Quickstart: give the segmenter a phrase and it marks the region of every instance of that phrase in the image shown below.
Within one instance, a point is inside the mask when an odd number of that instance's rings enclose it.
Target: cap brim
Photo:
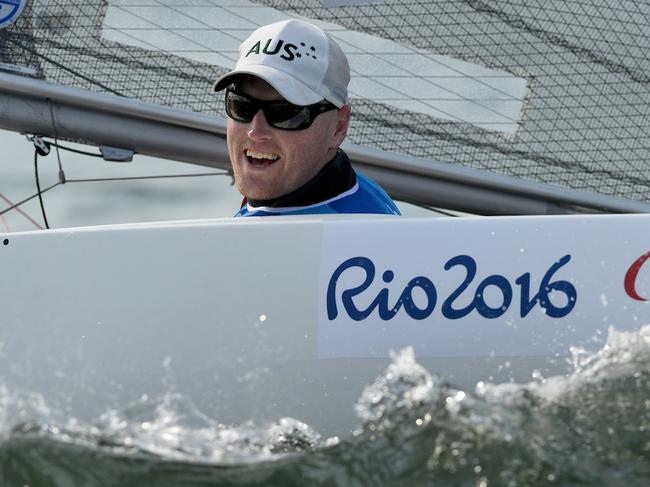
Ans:
[[[250,65],[243,68],[236,69],[228,73],[217,79],[213,86],[213,90],[217,92],[221,91],[231,84],[234,78],[238,75],[246,74],[256,76],[264,80],[270,85],[286,100],[294,104],[304,106],[316,103],[324,99],[322,95],[314,91],[306,85],[280,70],[264,65]]]

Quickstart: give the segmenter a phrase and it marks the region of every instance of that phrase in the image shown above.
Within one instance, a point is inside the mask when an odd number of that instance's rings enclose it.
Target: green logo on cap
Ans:
[[[262,49],[261,45],[262,41],[257,41],[246,54],[245,58],[252,54],[260,54],[260,48],[262,53],[271,56],[281,53],[280,58],[290,62],[296,58],[300,58],[301,54],[297,53],[298,46],[290,43],[286,43],[281,38],[271,50],[271,45],[274,39],[268,39]]]

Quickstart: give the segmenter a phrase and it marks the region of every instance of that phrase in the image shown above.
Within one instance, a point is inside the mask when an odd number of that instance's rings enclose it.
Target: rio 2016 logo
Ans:
[[[630,267],[626,273],[624,280],[624,287],[627,294],[632,298],[639,301],[647,301],[648,299],[639,295],[636,289],[636,282],[638,274],[640,270],[644,264],[650,257],[650,250],[648,252],[639,257]]]
[[[367,257],[359,256],[347,260],[338,266],[330,278],[327,290],[327,312],[330,322],[338,317],[337,296],[337,286],[341,275],[350,269],[361,269],[365,274],[365,279],[360,285],[341,291],[341,301],[346,313],[352,320],[361,321],[367,318],[377,309],[380,318],[385,321],[390,320],[403,308],[409,317],[416,320],[423,320],[432,314],[436,306],[438,297],[435,285],[430,279],[424,276],[417,276],[410,280],[393,306],[389,305],[389,288],[382,288],[366,309],[359,309],[352,299],[367,290],[374,281],[376,272],[374,262]],[[466,272],[464,280],[444,300],[441,307],[441,314],[448,319],[460,319],[475,311],[484,318],[493,319],[502,316],[512,304],[514,287],[506,277],[497,274],[486,277],[478,284],[471,302],[463,307],[456,306],[456,302],[471,284],[477,273],[477,262],[469,255],[458,255],[447,261],[443,268],[447,271],[454,267],[464,268]],[[519,316],[523,318],[538,304],[548,317],[561,318],[569,314],[573,309],[577,300],[577,291],[570,282],[563,280],[552,280],[555,273],[571,260],[571,255],[566,255],[551,265],[542,278],[538,290],[531,296],[531,274],[527,272],[521,275],[514,281],[519,288]],[[488,304],[484,298],[486,289],[491,287],[499,291],[502,302],[497,306]],[[413,291],[418,287],[426,297],[424,306],[419,307],[413,299]],[[567,302],[562,306],[558,306],[551,301],[550,296],[552,292],[563,294]],[[382,278],[385,283],[390,283],[394,278],[394,272],[389,269],[383,273]]]
[[[0,0],[0,29],[5,27],[11,24],[19,17],[23,10],[28,0]]]

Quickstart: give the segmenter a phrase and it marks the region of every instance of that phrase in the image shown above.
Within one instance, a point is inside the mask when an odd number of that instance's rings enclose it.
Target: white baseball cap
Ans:
[[[248,74],[256,76],[266,81],[288,101],[294,104],[303,106],[313,104],[325,99],[340,108],[348,102],[347,86],[350,80],[349,64],[345,55],[337,43],[325,32],[312,24],[296,19],[291,19],[259,27],[239,47],[240,56],[234,70],[220,77],[214,84],[214,91],[221,91],[231,84],[235,75]]]

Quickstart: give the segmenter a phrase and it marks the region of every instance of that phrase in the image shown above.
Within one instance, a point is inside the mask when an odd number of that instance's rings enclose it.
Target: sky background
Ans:
[[[241,197],[236,189],[230,185],[231,179],[225,176],[179,178],[156,180],[69,183],[55,188],[43,195],[44,203],[50,227],[55,228],[114,223],[221,217],[233,215],[240,203]],[[106,162],[102,159],[60,151],[62,165],[67,178],[106,178],[220,172],[210,168],[136,155],[131,163]],[[17,133],[0,130],[0,194],[15,203],[36,193],[33,144]],[[39,157],[39,170],[41,189],[58,182],[58,164],[56,154],[53,149],[48,157]],[[35,230],[36,226],[16,211],[12,211],[0,217],[0,231]],[[21,207],[27,214],[39,223],[43,222],[40,206],[36,198]],[[62,142],[63,144],[90,152],[98,152],[98,148]],[[0,211],[8,207],[8,203],[0,196]]]

